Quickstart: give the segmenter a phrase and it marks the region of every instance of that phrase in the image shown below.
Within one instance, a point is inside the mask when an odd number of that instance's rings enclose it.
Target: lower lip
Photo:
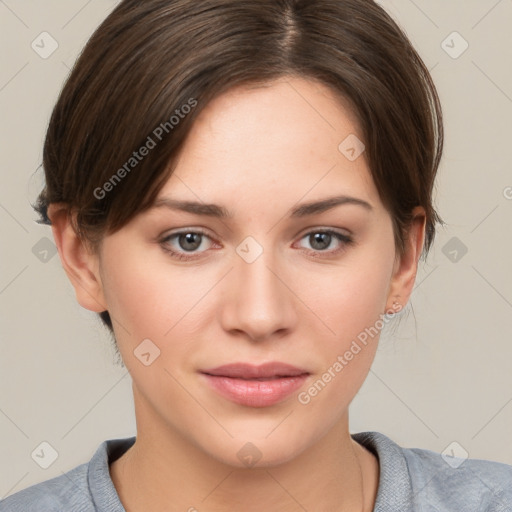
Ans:
[[[266,380],[247,380],[222,376],[215,376],[202,373],[209,385],[224,397],[238,404],[253,407],[264,407],[273,405],[279,403],[301,387],[310,374],[306,374],[290,377],[281,377],[276,379]]]

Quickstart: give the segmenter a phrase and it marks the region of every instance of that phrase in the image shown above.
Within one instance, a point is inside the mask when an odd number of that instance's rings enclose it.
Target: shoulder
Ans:
[[[135,437],[104,440],[99,446],[89,462],[81,464],[63,474],[31,486],[15,493],[0,501],[0,512],[94,512],[98,510],[112,512],[120,512],[124,511],[109,473],[109,464],[131,447],[135,443]]]
[[[0,501],[0,512],[61,512],[67,510],[86,512],[95,510],[91,500],[87,482],[88,463],[84,463],[61,475],[39,483],[17,492]]]
[[[354,434],[351,436],[378,457],[380,470],[378,491],[375,512],[384,512],[400,510],[430,512],[451,512],[455,511],[474,512],[512,512],[512,465],[478,459],[455,457],[453,451],[448,455],[421,448],[403,448],[382,433],[373,431]]]
[[[414,491],[425,495],[430,503],[434,504],[440,512],[446,510],[460,510],[484,512],[510,512],[512,508],[512,465],[485,460],[466,458],[458,458],[454,456],[441,454],[430,450],[414,448],[401,448],[406,459]]]

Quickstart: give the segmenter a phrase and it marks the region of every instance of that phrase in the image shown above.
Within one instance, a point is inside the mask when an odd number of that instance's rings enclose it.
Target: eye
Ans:
[[[202,230],[188,230],[174,233],[166,236],[160,242],[163,249],[174,257],[180,260],[189,260],[197,257],[197,253],[206,252],[196,250],[201,247],[205,238],[211,240],[209,236]]]
[[[331,256],[345,250],[347,246],[353,243],[352,237],[333,230],[329,230],[319,230],[311,231],[304,236],[301,240],[307,239],[312,248],[310,251],[314,257],[324,257],[324,254],[318,254],[321,253],[325,253],[325,256]],[[330,250],[326,250],[330,245],[334,241],[338,242],[338,247]]]
[[[207,233],[201,230],[187,230],[170,234],[164,237],[160,242],[161,247],[174,258],[183,261],[191,260],[200,257],[201,253],[206,252],[208,248],[203,245],[204,239],[211,240]],[[338,254],[346,249],[346,247],[353,243],[353,239],[349,236],[333,230],[326,229],[311,231],[303,236],[300,240],[306,239],[310,242],[312,249],[307,251],[314,257],[326,257]],[[330,250],[325,250],[331,246],[333,241],[338,242],[338,247]],[[202,251],[197,250],[202,247]]]

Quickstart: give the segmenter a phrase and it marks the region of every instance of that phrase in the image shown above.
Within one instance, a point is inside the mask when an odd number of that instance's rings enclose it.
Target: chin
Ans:
[[[231,439],[225,443],[216,443],[216,451],[212,452],[210,446],[205,450],[213,458],[229,466],[241,469],[256,469],[276,467],[289,462],[295,458],[307,448],[307,445],[286,444],[282,436],[278,437],[273,440],[261,438],[252,438],[248,435],[241,438]]]

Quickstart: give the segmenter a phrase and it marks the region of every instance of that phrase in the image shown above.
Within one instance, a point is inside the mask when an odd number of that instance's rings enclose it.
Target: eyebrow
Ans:
[[[373,210],[372,205],[366,201],[350,196],[342,195],[327,198],[319,201],[315,201],[301,204],[290,209],[288,213],[291,218],[300,218],[324,212],[341,205],[355,205],[363,207],[369,211]],[[164,197],[156,200],[152,208],[158,208],[165,207],[170,209],[182,211],[198,215],[224,219],[230,219],[234,217],[232,213],[224,207],[219,205],[189,201],[185,201]]]

